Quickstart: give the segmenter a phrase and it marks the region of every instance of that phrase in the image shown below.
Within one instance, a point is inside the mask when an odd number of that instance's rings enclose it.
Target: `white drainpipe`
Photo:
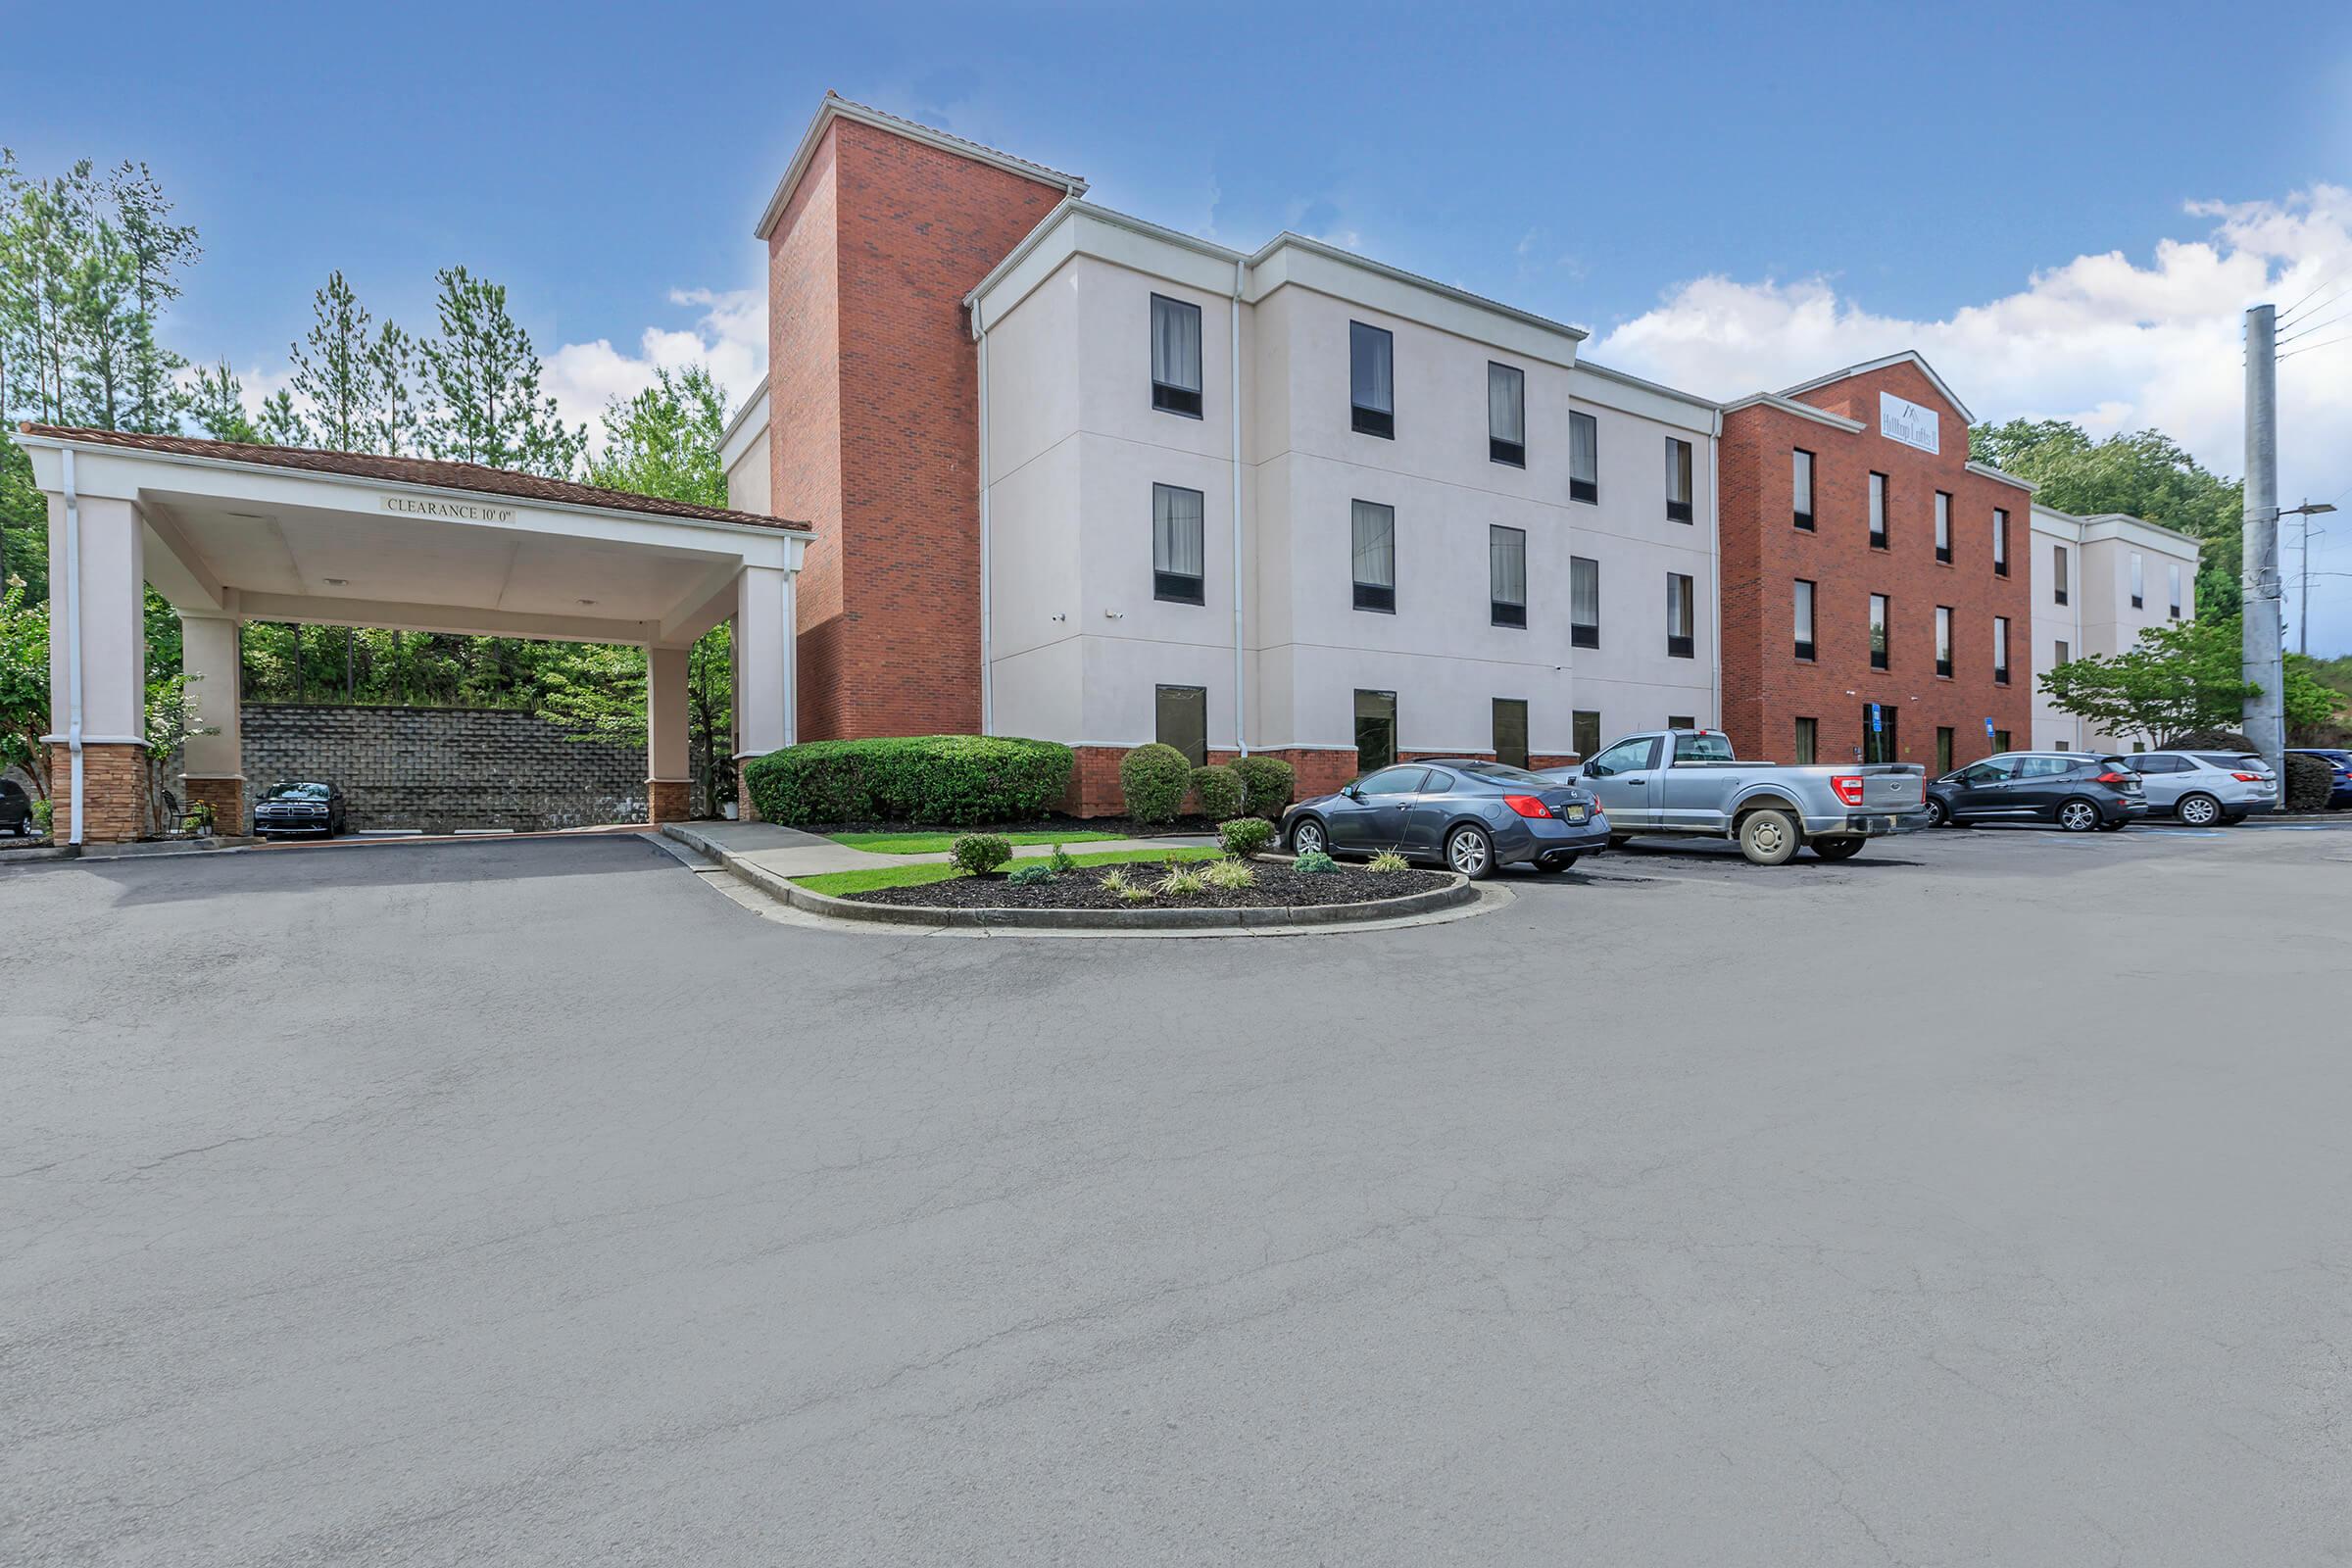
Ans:
[[[1713,654],[1711,673],[1711,700],[1714,710],[1714,724],[1718,729],[1724,728],[1721,643],[1722,615],[1721,589],[1722,561],[1720,546],[1720,437],[1722,429],[1722,414],[1719,407],[1710,414],[1710,541],[1709,548],[1713,605]]]
[[[977,346],[979,528],[980,581],[981,734],[994,735],[992,647],[992,550],[989,455],[989,384],[987,335],[978,300],[972,303],[972,330]]]
[[[1232,520],[1235,685],[1235,733],[1238,753],[1248,757],[1246,681],[1243,518],[1243,438],[1241,397],[1242,386],[1240,311],[1245,279],[1245,264],[1237,258],[1229,311],[1230,332],[1230,390],[1232,445]]]
[[[84,841],[83,686],[79,557],[78,504],[74,449],[68,447],[62,451],[66,531],[66,567],[70,776],[70,843],[78,846]]]

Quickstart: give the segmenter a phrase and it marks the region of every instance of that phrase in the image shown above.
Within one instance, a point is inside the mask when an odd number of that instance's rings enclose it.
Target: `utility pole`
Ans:
[[[2245,315],[2245,469],[2243,524],[2241,679],[2260,688],[2242,707],[2246,733],[2278,779],[2284,780],[2283,676],[2278,534],[2276,391],[2276,307],[2266,304],[2249,308]]]

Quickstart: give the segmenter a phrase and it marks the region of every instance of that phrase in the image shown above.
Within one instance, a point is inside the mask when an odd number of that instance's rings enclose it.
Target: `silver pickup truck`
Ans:
[[[1787,765],[1737,760],[1728,737],[1714,730],[1673,729],[1626,736],[1579,766],[1540,770],[1550,778],[1581,781],[1595,795],[1613,831],[1612,843],[1649,834],[1732,838],[1750,861],[1764,866],[1783,863],[1804,845],[1826,859],[1842,860],[1857,855],[1868,838],[1925,828],[1931,820],[1925,802],[1926,770],[1918,764]]]

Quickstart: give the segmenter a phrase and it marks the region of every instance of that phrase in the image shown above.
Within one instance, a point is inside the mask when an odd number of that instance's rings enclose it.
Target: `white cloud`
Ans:
[[[2210,221],[2201,238],[2164,240],[2144,266],[2119,253],[2081,257],[2033,275],[2019,291],[1929,320],[1882,315],[1840,292],[1832,278],[1745,281],[1711,274],[1678,285],[1658,307],[1617,326],[1592,344],[1592,358],[1607,365],[1720,398],[1786,386],[1838,368],[1913,347],[1926,356],[1981,418],[2052,417],[2072,419],[2097,434],[2153,427],[2175,438],[2210,467],[2231,476],[2243,471],[2241,313],[2267,300],[2282,308],[2279,462],[2282,501],[2334,498],[2352,484],[2352,342],[2329,342],[2351,332],[2352,292],[2352,189],[2323,184],[2277,201],[2188,204],[2185,216]],[[2314,577],[2314,649],[2352,647],[2352,577]],[[2352,526],[2313,547],[2314,571],[2352,571]],[[2318,291],[2299,312],[2287,308]]]
[[[609,339],[564,345],[542,358],[542,384],[568,422],[588,424],[593,445],[601,443],[601,416],[610,399],[627,399],[653,382],[656,369],[678,370],[692,364],[705,364],[727,395],[730,413],[765,369],[767,342],[764,301],[758,290],[672,289],[668,303],[700,312],[689,327],[648,326],[641,332],[633,354],[615,349]]]

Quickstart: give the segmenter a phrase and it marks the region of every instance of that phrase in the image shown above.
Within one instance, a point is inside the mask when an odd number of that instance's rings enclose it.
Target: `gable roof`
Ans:
[[[1067,195],[1080,196],[1088,188],[1085,179],[845,98],[829,89],[754,229],[755,237],[765,241],[781,217],[829,126],[838,119],[848,119],[1064,190]]]
[[[1958,415],[1964,423],[1975,423],[1974,416],[1952,389],[1916,350],[1907,349],[1879,359],[1845,368],[1784,389],[1779,396],[1795,400],[1802,393],[1830,384],[1905,363],[1915,366]]]

